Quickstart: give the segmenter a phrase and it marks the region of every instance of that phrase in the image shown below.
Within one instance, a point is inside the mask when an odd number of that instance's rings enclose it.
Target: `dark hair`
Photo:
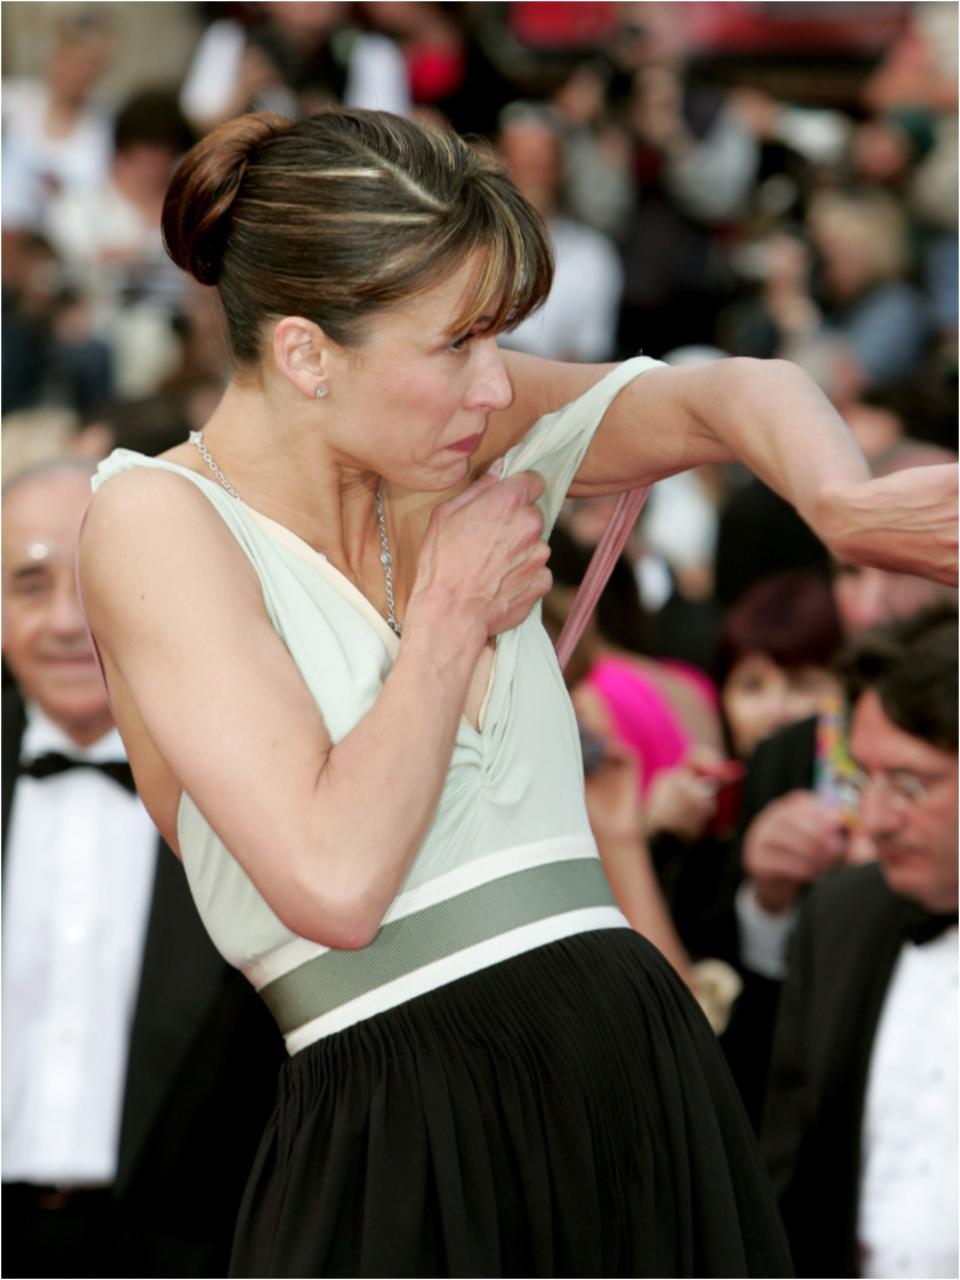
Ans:
[[[867,631],[838,661],[838,669],[846,684],[851,704],[870,689],[876,692],[886,715],[901,730],[945,751],[956,753],[958,747],[958,627],[955,608],[940,605],[907,618]]]
[[[716,679],[721,684],[736,664],[753,652],[763,654],[780,666],[791,669],[807,666],[829,666],[842,642],[841,626],[831,590],[820,576],[812,572],[793,571],[766,577],[749,589],[727,615],[718,644],[716,663]]]
[[[317,323],[335,341],[349,347],[361,342],[364,324],[375,312],[420,294],[460,267],[473,250],[483,250],[482,264],[455,330],[466,333],[481,316],[489,317],[491,332],[513,327],[545,299],[552,281],[552,256],[542,222],[491,157],[474,150],[453,133],[430,128],[384,112],[337,109],[294,123],[268,113],[242,115],[216,128],[188,153],[175,173],[165,201],[162,226],[166,249],[174,261],[204,284],[217,284],[224,305],[233,353],[241,364],[258,359],[263,323],[287,315],[301,315]]]
[[[176,93],[161,87],[138,92],[128,99],[117,114],[114,124],[114,146],[118,153],[138,144],[166,148],[177,156],[196,143],[196,136],[180,108]]]
[[[631,652],[648,655],[650,651],[647,616],[644,611],[635,577],[626,556],[620,556],[614,565],[606,585],[598,600],[594,616],[598,632],[606,641]],[[562,587],[577,588],[584,577],[594,549],[579,542],[559,523],[551,533],[549,567],[555,583]]]

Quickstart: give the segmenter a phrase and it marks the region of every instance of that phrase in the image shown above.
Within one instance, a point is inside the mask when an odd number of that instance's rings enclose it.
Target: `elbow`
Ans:
[[[340,893],[328,883],[318,887],[314,876],[306,882],[290,885],[276,913],[282,924],[300,937],[335,950],[359,950],[369,945],[378,934],[388,903],[381,902],[371,893],[362,891],[359,885],[347,886]]]

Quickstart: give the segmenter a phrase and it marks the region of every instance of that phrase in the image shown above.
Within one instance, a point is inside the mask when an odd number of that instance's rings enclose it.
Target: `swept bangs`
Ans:
[[[540,215],[498,170],[491,168],[477,177],[462,207],[462,217],[449,230],[448,252],[444,256],[448,269],[479,250],[480,266],[463,299],[462,306],[450,331],[451,336],[468,332],[483,318],[485,333],[508,332],[545,302],[554,278],[554,259],[549,239]]]

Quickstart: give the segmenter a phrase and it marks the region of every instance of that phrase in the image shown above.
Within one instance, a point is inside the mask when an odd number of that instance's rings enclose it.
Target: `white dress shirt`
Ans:
[[[66,1185],[111,1183],[115,1176],[129,1037],[142,958],[156,858],[158,834],[139,799],[110,778],[90,769],[75,769],[46,779],[18,778],[8,827],[3,904],[3,986],[2,1180]],[[125,759],[125,752],[116,729],[82,750],[36,708],[30,708],[20,756],[24,763],[52,750],[91,760]]]
[[[748,970],[773,980],[782,981],[787,977],[787,958],[790,940],[799,916],[799,907],[795,905],[775,914],[765,910],[758,902],[753,882],[748,879],[742,882],[736,893],[735,902],[741,963]]]
[[[958,1276],[958,978],[957,928],[922,946],[905,944],[891,979],[874,1042],[865,1101],[858,1227],[862,1277],[934,1278]]]

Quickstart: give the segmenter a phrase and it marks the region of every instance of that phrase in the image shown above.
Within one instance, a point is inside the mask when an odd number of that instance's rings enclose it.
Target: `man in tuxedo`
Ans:
[[[954,610],[922,614],[865,636],[848,665],[853,705],[849,747],[859,773],[860,810],[856,835],[876,861],[845,868],[817,882],[800,914],[779,1009],[762,1137],[789,1234],[798,1276],[940,1277],[958,1275],[957,954],[957,624]]]
[[[77,595],[73,552],[90,492],[91,466],[67,459],[40,466],[9,482],[3,500],[3,657],[13,680],[3,691],[3,1210],[3,1272],[12,1276],[190,1276],[226,1274],[232,1229],[242,1189],[270,1109],[283,1046],[276,1028],[245,980],[219,958],[198,920],[180,864],[160,840],[135,792],[122,742],[115,729]]]
[[[803,900],[812,885],[851,859],[849,833],[836,798],[822,793],[818,783],[818,719],[812,718],[788,727],[759,744],[749,764],[741,806],[739,849],[744,878],[736,889],[735,908],[738,954],[745,985],[724,1040],[725,1051],[752,1120],[759,1125],[768,1070],[771,1040],[789,944]],[[911,616],[945,601],[955,602],[955,592],[934,581],[881,569],[839,564],[834,566],[833,592],[844,633],[851,642],[873,627]],[[953,461],[947,450],[907,440],[873,462],[874,475],[886,475],[905,468]]]

